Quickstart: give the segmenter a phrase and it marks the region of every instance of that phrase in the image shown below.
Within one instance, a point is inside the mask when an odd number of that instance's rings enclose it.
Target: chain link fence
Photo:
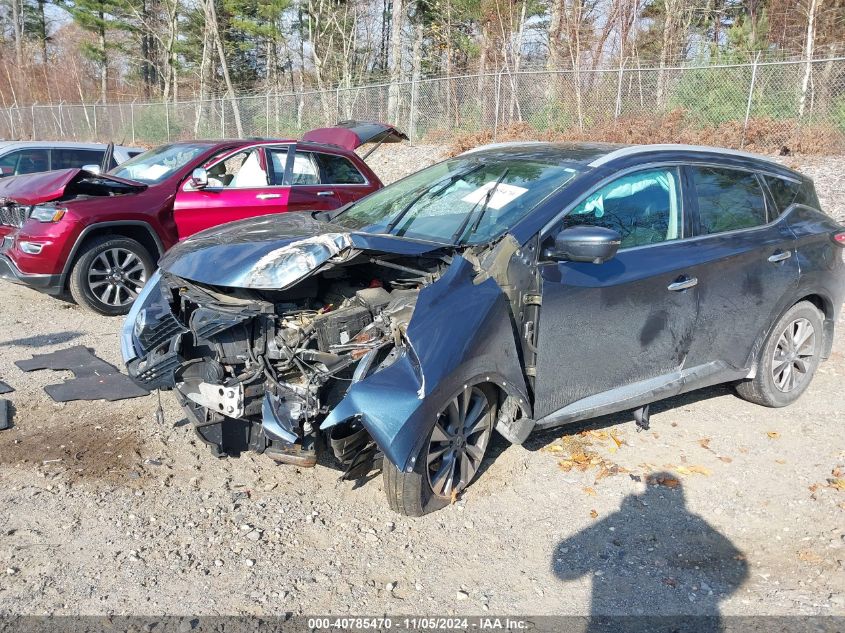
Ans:
[[[307,130],[347,119],[390,121],[407,131],[413,142],[444,142],[463,134],[497,138],[587,139],[626,142],[699,142],[772,151],[784,145],[794,151],[830,154],[845,153],[845,57],[807,62],[770,62],[753,64],[643,68],[624,64],[617,68],[590,70],[529,70],[515,73],[508,70],[447,78],[433,78],[300,93],[275,92],[171,103],[58,104],[0,108],[0,137],[11,139],[99,140],[146,146],[190,138],[258,137],[297,137]]]

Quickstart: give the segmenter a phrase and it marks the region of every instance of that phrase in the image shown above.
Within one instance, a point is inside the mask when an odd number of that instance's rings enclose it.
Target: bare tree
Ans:
[[[820,8],[824,0],[808,0],[806,11],[807,18],[806,35],[804,46],[804,51],[805,67],[801,85],[801,90],[799,104],[799,117],[803,117],[805,112],[806,107],[807,95],[809,90],[812,71],[812,65],[811,61],[814,54],[815,41],[816,35],[816,19]]]

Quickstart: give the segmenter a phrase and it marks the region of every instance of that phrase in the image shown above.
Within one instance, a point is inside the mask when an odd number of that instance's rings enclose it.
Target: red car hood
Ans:
[[[134,181],[107,175],[93,175],[79,168],[70,168],[61,170],[14,176],[0,179],[0,200],[11,200],[22,205],[33,205],[60,198],[69,184],[82,174],[86,177],[93,178],[103,181],[111,181],[133,186],[143,190],[147,186]]]

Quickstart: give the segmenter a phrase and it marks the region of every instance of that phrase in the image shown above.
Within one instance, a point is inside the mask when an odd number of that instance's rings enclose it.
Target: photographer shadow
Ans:
[[[626,497],[616,512],[558,544],[552,558],[552,569],[559,579],[570,582],[589,574],[592,582],[591,608],[587,629],[590,633],[617,631],[631,633],[673,631],[717,632],[723,630],[719,604],[738,589],[748,576],[748,565],[742,552],[727,538],[701,518],[687,509],[682,485],[674,475],[665,472],[649,475],[644,493]]]

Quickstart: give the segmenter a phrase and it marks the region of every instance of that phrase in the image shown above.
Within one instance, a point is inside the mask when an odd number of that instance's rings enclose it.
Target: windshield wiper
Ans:
[[[419,200],[427,194],[432,192],[433,188],[424,188],[423,191],[413,198],[399,213],[394,219],[389,222],[385,229],[385,233],[390,234],[392,231]],[[432,195],[437,195],[443,191],[457,180],[477,171],[483,167],[483,163],[480,163],[470,168],[450,175],[435,184],[434,187],[442,184],[443,186],[436,190]]]
[[[489,203],[498,187],[502,182],[509,172],[511,168],[506,168],[491,188],[487,192],[483,200],[484,202],[472,227],[470,233],[471,234],[477,229],[488,207]],[[465,230],[467,226],[472,218],[476,208],[481,200],[479,200],[470,210],[460,226],[452,236],[452,242],[456,243]]]

